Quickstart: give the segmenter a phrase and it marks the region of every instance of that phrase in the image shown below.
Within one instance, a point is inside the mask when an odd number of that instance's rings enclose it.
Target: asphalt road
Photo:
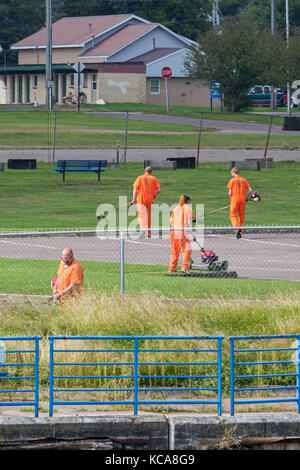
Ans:
[[[242,160],[248,158],[264,158],[264,149],[254,150],[238,149],[240,150],[226,149],[207,149],[201,148],[199,155],[199,162],[229,162],[232,160]],[[145,160],[164,160],[170,157],[196,157],[197,149],[133,149],[131,148],[127,150],[126,159],[127,162],[142,162]],[[110,161],[116,160],[116,149],[56,149],[55,154],[55,160],[62,159],[106,159]],[[10,159],[35,159],[39,162],[51,162],[53,157],[52,153],[49,154],[47,149],[42,150],[30,149],[24,149],[20,150],[0,150],[0,162],[6,162]],[[267,157],[271,157],[274,161],[289,160],[300,161],[300,150],[283,150],[273,149],[267,151]],[[124,152],[120,151],[120,158],[124,159]]]
[[[236,271],[239,277],[254,279],[267,279],[300,281],[300,233],[247,233],[238,241],[232,232],[225,234],[207,234],[202,241],[199,233],[196,237],[198,244],[193,242],[193,262],[201,263],[200,246],[204,245],[204,249],[215,251],[220,261],[229,261],[229,271]],[[11,238],[0,237],[0,258],[53,259],[59,262],[62,250],[67,246],[71,246],[78,260],[100,261],[120,263],[120,239],[112,234],[108,234],[101,238],[90,236],[24,237]],[[165,232],[162,238],[153,234],[152,239],[139,240],[136,233],[125,239],[125,263],[147,265],[153,265],[155,272],[155,265],[164,265],[168,266],[170,257],[170,244],[169,233]],[[142,267],[139,273],[143,273]]]

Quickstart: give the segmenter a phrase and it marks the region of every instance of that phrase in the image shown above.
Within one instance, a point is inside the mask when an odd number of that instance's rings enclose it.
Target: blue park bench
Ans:
[[[65,172],[94,172],[98,174],[98,181],[100,181],[100,173],[104,171],[107,166],[107,160],[57,160],[57,167],[53,171],[59,172],[63,174],[63,182],[65,182]]]

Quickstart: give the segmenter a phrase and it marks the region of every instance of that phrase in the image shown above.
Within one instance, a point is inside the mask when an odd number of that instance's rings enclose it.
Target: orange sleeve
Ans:
[[[233,184],[233,180],[231,180],[233,179],[229,180],[227,187],[228,189],[232,189]]]
[[[61,273],[63,264],[63,263],[64,262],[60,261],[59,266],[57,272],[58,277]]]

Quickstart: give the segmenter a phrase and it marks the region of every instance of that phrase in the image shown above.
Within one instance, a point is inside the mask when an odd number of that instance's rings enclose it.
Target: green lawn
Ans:
[[[68,112],[56,111],[56,127],[59,132],[79,129],[83,131],[90,130],[125,130],[125,118],[113,117],[87,113]],[[11,111],[9,112],[0,110],[0,125],[1,133],[10,132],[34,131],[41,130],[47,132],[49,123],[53,124],[54,118],[54,114],[46,111]],[[193,131],[197,132],[197,127],[187,124],[159,123],[135,120],[130,118],[128,125],[128,130],[143,131],[163,131],[176,132]]]
[[[61,175],[53,170],[52,164],[38,163],[36,170],[6,170],[0,173],[0,197],[1,209],[0,230],[12,229],[96,228],[96,210],[99,204],[108,203],[118,207],[119,196],[127,196],[129,201],[132,196],[132,184],[143,171],[143,163],[129,163],[121,165],[120,169],[108,169],[102,174],[100,184],[95,173],[67,173],[65,185],[63,184]],[[248,203],[246,211],[246,225],[253,225],[295,225],[299,225],[300,191],[300,163],[287,162],[275,162],[274,168],[257,171],[243,171],[242,175],[248,179],[253,189],[259,192],[262,199],[260,203]],[[227,184],[231,176],[228,163],[204,163],[194,170],[158,170],[154,172],[161,184],[163,190],[155,202],[170,205],[178,202],[180,194],[185,193],[190,195],[192,204],[204,204],[206,213],[229,204]],[[205,226],[221,225],[229,226],[228,209],[205,217]]]
[[[269,108],[257,107],[251,107],[247,110],[241,113],[233,113],[229,112],[224,109],[222,113],[220,107],[214,106],[212,112],[209,107],[187,106],[170,106],[170,112],[167,114],[166,106],[160,105],[139,104],[133,103],[112,103],[104,105],[84,105],[82,109],[86,111],[115,112],[123,112],[127,111],[131,112],[135,111],[139,112],[160,114],[177,115],[200,118],[200,112],[205,119],[233,121],[240,122],[245,122],[270,123],[270,117],[260,113],[269,113],[274,114],[275,112],[286,113],[287,115],[287,108],[280,107],[273,111]],[[273,124],[282,125],[283,121],[283,117],[273,116]],[[300,109],[296,108],[292,110],[293,114],[298,113]]]
[[[125,145],[125,133],[107,133],[103,132],[95,133],[70,131],[68,132],[57,132],[55,142],[57,148],[116,148],[118,140],[122,150]],[[186,149],[195,148],[195,155],[198,144],[198,137],[197,133],[191,134],[170,134],[166,133],[162,134],[140,133],[142,134],[128,134],[127,144],[128,148],[161,148]],[[248,133],[242,134],[232,133],[203,132],[201,136],[201,148],[255,149],[261,149],[263,155],[267,137],[263,134],[254,134]],[[3,148],[38,147],[47,147],[49,143],[49,137],[47,133],[35,132],[20,132],[10,133],[2,132],[0,135],[0,144]],[[270,136],[268,147],[270,149],[277,149],[292,150],[300,148],[300,140],[298,136],[292,135],[288,136],[276,135],[274,134]],[[52,145],[52,136],[50,136],[50,145]]]
[[[126,123],[125,118],[96,115],[88,112],[83,113],[56,111],[55,144],[58,148],[115,148],[118,140],[123,149],[125,143],[125,131]],[[54,123],[53,114],[45,111],[34,110],[24,111],[0,111],[0,144],[2,148],[37,147],[47,147],[53,143]],[[144,148],[197,148],[199,136],[199,126],[180,124],[151,122],[135,120],[131,116],[128,123],[128,137],[127,144],[129,148],[139,147]],[[201,142],[201,147],[211,148],[264,149],[266,144],[266,135],[253,133],[221,133],[212,128],[207,127],[202,129]],[[246,114],[210,113],[203,116],[205,118],[265,123],[269,122],[269,116]],[[299,137],[291,135],[270,135],[269,148],[295,149],[300,147]],[[185,116],[199,117],[198,111],[193,114],[189,111],[180,113]],[[274,117],[274,124],[282,124],[284,118]]]
[[[265,299],[276,294],[300,291],[300,286],[298,282],[286,281],[255,280],[239,278],[189,278],[166,275],[169,266],[157,265],[143,265],[131,264],[125,266],[124,276],[125,280],[124,287],[125,293],[132,294],[146,292],[162,296],[201,299],[205,298],[236,299]],[[20,294],[51,295],[50,281],[56,274],[59,262],[55,260],[43,260],[0,258],[0,293]],[[105,293],[120,292],[120,267],[119,263],[96,262],[80,260],[84,270],[84,283],[85,291],[102,289]]]

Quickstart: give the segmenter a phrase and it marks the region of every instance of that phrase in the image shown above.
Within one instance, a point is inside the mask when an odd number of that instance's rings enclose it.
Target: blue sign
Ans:
[[[211,110],[211,112],[213,108],[212,103],[213,98],[214,99],[220,99],[221,101],[221,112],[223,109],[222,110],[223,104],[223,98],[221,88],[222,88],[220,83],[213,80],[211,80],[210,83],[210,94]]]

